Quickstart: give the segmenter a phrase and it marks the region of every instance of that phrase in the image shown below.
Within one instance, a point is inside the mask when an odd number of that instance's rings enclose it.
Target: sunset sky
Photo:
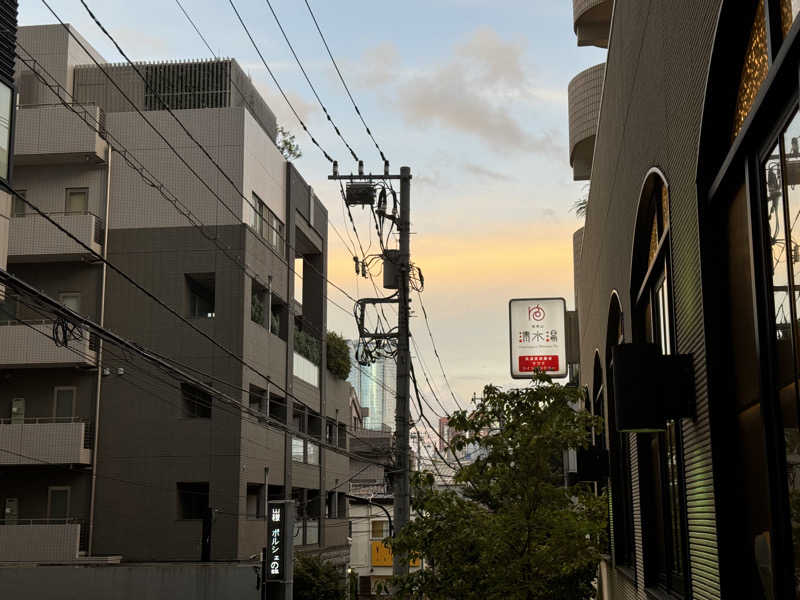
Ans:
[[[568,156],[567,84],[581,70],[604,60],[604,50],[577,47],[572,28],[572,3],[553,0],[408,0],[404,2],[353,0],[310,0],[333,52],[370,127],[396,172],[402,164],[412,168],[412,260],[423,269],[426,286],[423,297],[446,372],[460,400],[480,391],[486,382],[509,386],[507,301],[512,297],[564,296],[572,309],[572,233],[582,224],[570,210],[584,185],[572,182]],[[281,124],[294,132],[304,154],[296,166],[328,207],[330,221],[347,240],[346,223],[338,189],[325,180],[331,168],[303,134],[248,43],[227,1],[181,0],[217,54],[237,59],[265,96]],[[134,60],[206,58],[210,54],[173,0],[86,0]],[[381,161],[347,99],[302,0],[273,0],[273,5],[330,114],[371,171],[382,172]],[[342,172],[356,170],[345,149],[325,120],[263,0],[234,0],[279,80],[317,139],[339,161]],[[354,296],[374,293],[368,281],[354,277],[352,255],[332,230],[329,235],[329,278]],[[78,0],[51,0],[62,19],[73,24],[110,62],[123,60],[88,17]],[[414,295],[412,330],[444,405],[452,408]],[[41,3],[28,1],[20,7],[20,25],[51,23],[55,20]],[[352,315],[329,304],[329,327],[349,337],[356,335]],[[354,212],[365,248],[373,230],[360,210]],[[348,309],[352,302],[330,286],[329,297]]]

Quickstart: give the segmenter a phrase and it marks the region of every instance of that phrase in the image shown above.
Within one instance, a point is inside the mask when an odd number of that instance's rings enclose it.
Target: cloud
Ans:
[[[371,50],[364,59],[358,80],[364,86],[385,93],[409,125],[421,129],[436,126],[476,137],[498,152],[512,150],[561,156],[563,151],[553,131],[531,132],[514,116],[513,103],[536,104],[553,97],[554,92],[535,86],[532,81],[533,69],[524,62],[524,40],[506,40],[491,28],[479,28],[453,49],[452,54],[442,63],[419,70],[401,69],[396,47],[388,43]],[[394,74],[391,78],[386,75],[390,71]],[[557,100],[563,101],[563,93]]]
[[[496,181],[514,181],[517,179],[510,175],[489,169],[478,164],[474,163],[465,163],[464,168],[469,171],[472,175]]]
[[[304,141],[310,143],[307,138],[303,140],[302,130],[295,116],[280,93],[269,83],[252,79],[253,85],[262,96],[267,104],[275,114],[278,124],[284,126],[295,134],[301,145]],[[316,105],[310,102],[305,101],[302,96],[291,91],[287,91],[287,96],[302,120],[307,123],[320,112]]]

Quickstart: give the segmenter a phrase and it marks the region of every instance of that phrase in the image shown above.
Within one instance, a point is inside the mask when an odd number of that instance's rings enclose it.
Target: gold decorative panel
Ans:
[[[758,6],[752,30],[748,41],[737,98],[733,129],[733,139],[738,135],[745,120],[750,111],[754,100],[767,74],[769,66],[766,37],[766,26],[763,0]]]
[[[800,9],[800,0],[781,0],[781,21],[783,36],[786,37]]]

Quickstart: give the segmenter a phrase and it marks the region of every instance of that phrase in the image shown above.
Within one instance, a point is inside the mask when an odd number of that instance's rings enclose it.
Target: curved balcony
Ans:
[[[611,23],[613,4],[613,0],[573,0],[573,8],[574,30],[578,39],[578,46],[595,46],[607,49]]]
[[[597,125],[602,97],[605,63],[601,63],[583,71],[573,78],[568,87],[570,165],[573,169],[573,177],[574,181],[588,180],[591,175],[592,163]]]

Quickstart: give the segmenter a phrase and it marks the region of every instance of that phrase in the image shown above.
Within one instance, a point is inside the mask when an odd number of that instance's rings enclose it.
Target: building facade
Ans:
[[[363,420],[365,429],[393,431],[395,427],[395,411],[396,401],[394,391],[396,384],[396,362],[391,359],[380,358],[370,365],[360,365],[356,359],[356,342],[348,340],[352,366],[349,381],[356,391],[361,403],[367,410]]]
[[[4,34],[0,40],[0,177],[10,184],[13,166],[13,155],[15,99],[16,95],[14,72],[18,4],[17,0],[3,0],[0,4],[0,27]],[[5,268],[7,263],[9,222],[12,205],[12,196],[5,190],[0,190],[0,268]],[[0,284],[0,300],[3,300],[4,288]]]
[[[83,244],[75,243],[23,203],[15,203],[10,225],[9,271],[78,313],[157,354],[193,377],[182,381],[121,349],[54,319],[28,297],[8,295],[0,337],[0,447],[11,450],[0,457],[0,501],[7,513],[0,530],[0,562],[147,561],[247,561],[265,545],[265,500],[294,500],[296,516],[294,547],[347,563],[347,500],[337,484],[349,475],[348,438],[351,386],[329,374],[326,364],[327,211],[296,169],[275,147],[275,117],[234,60],[140,64],[141,79],[131,66],[107,64],[70,25],[20,27],[17,66],[19,101],[15,189]],[[171,308],[167,310],[130,284],[129,276]],[[206,391],[211,387],[235,402],[227,403]],[[302,280],[293,276],[295,262],[302,262]],[[59,346],[52,339],[59,331],[64,338]],[[97,254],[120,270],[106,267]]]
[[[608,455],[608,472],[592,477],[609,498],[610,546],[601,566],[600,591],[603,598],[796,599],[800,574],[800,517],[796,504],[800,491],[798,371],[800,359],[795,281],[800,253],[794,230],[800,208],[797,195],[800,128],[797,73],[800,66],[800,29],[797,3],[784,0],[681,2],[660,3],[625,0],[573,0],[575,27],[579,43],[609,48],[606,63],[579,74],[570,85],[570,160],[576,180],[591,178],[586,225],[576,241],[576,299],[580,322],[581,375],[587,409],[604,418],[604,429],[593,432],[594,444]]]

